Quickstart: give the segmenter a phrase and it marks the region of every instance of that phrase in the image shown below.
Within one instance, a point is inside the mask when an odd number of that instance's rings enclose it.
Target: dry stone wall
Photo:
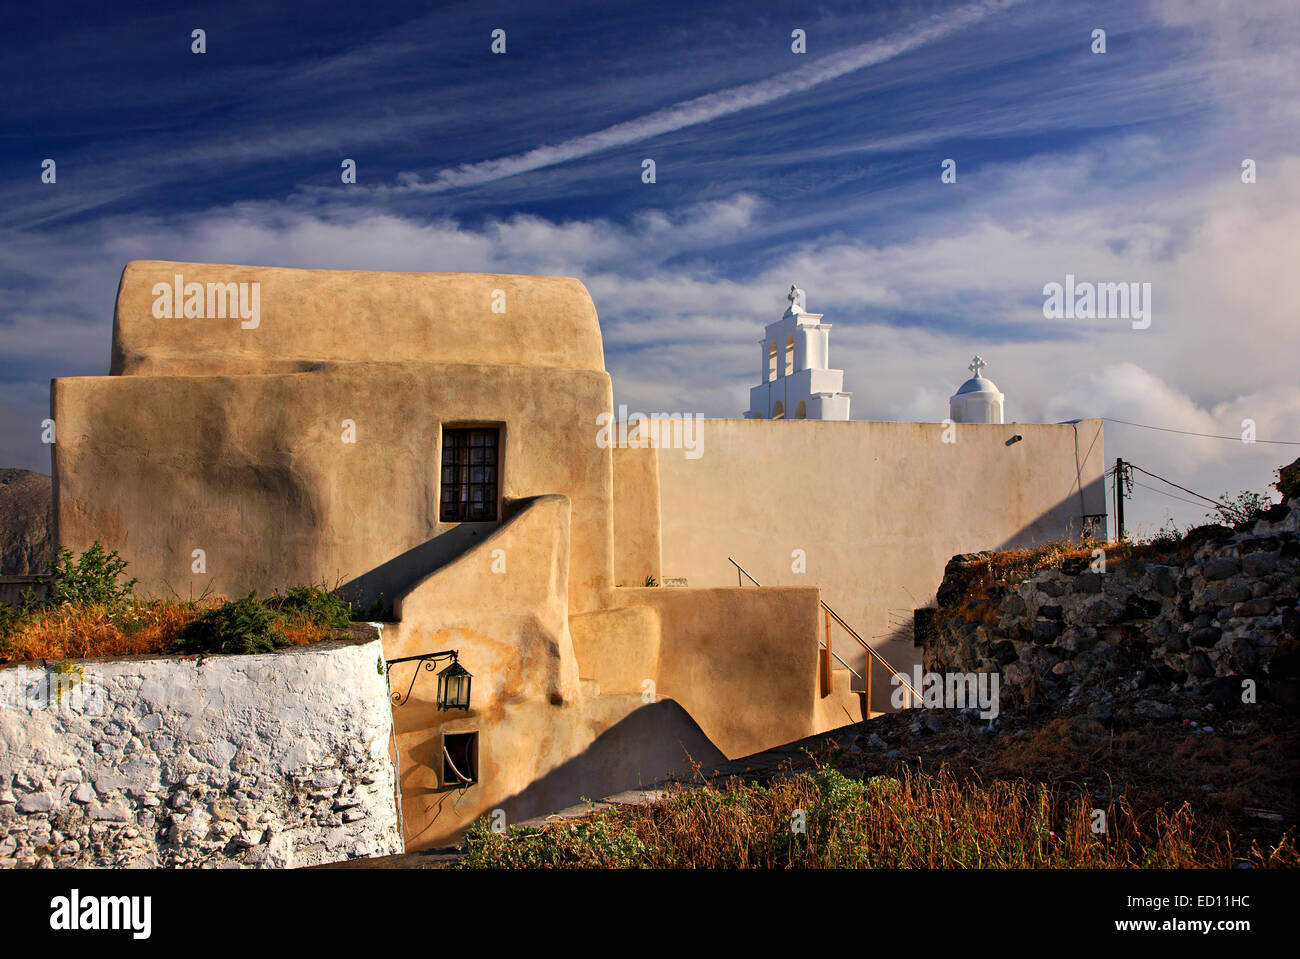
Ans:
[[[997,671],[1004,693],[1018,688],[1028,699],[1074,697],[1089,693],[1166,686],[1209,697],[1241,697],[1248,678],[1257,696],[1293,705],[1300,699],[1300,621],[1296,608],[1300,585],[1300,498],[1290,498],[1261,520],[1235,528],[1205,526],[1192,534],[1190,558],[1180,562],[1130,560],[1106,563],[1102,572],[1094,559],[1076,559],[1042,571],[1011,588],[995,587],[983,595],[978,584],[989,554],[965,554],[949,562],[939,594],[939,609],[918,611],[916,636],[928,671]],[[993,615],[965,617],[951,613],[961,597],[994,604]]]
[[[105,660],[0,669],[0,867],[173,866],[288,867],[402,852],[391,755],[392,715],[378,638],[295,647],[267,655]]]

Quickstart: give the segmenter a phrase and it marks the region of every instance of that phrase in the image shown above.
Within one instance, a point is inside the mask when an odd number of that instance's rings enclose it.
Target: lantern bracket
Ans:
[[[438,662],[449,659],[453,662],[458,662],[458,650],[447,650],[406,657],[400,657],[387,662],[385,674],[390,673],[393,666],[401,663],[412,662],[423,663],[423,669],[432,672]],[[403,705],[408,702],[416,680],[422,669],[418,667],[413,671],[411,681],[405,694],[398,691],[391,694],[392,702],[396,705]]]

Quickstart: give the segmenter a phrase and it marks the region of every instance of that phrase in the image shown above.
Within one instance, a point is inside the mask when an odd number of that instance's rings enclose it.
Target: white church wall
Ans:
[[[832,394],[834,395],[814,396],[809,402],[808,418],[831,421],[844,421],[849,419],[849,407],[850,399],[848,394]]]

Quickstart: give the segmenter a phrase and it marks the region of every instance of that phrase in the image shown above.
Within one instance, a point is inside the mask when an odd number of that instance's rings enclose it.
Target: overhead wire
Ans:
[[[1110,417],[1100,417],[1104,421],[1140,428],[1192,436],[1244,442],[1241,436],[1211,434],[1150,425],[1127,421]],[[1248,442],[1253,443],[1275,445],[1300,446],[1300,441],[1253,439]]]

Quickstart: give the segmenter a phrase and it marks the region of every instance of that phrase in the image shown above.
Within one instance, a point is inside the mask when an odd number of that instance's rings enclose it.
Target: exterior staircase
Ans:
[[[825,623],[825,637],[821,641],[820,676],[822,703],[825,707],[827,698],[853,693],[858,697],[858,711],[863,721],[884,714],[872,709],[871,694],[873,661],[877,662],[892,675],[899,676],[900,683],[920,701],[919,693],[897,671],[824,601],[820,601]],[[839,624],[866,652],[866,676],[859,674],[834,652],[832,641],[832,623]],[[727,560],[737,569],[739,582],[743,587],[743,578],[748,578],[757,588],[762,585],[730,555]],[[856,677],[863,685],[862,691],[851,690],[851,677]],[[832,710],[822,710],[822,721],[831,720],[837,714]],[[850,722],[857,722],[848,708],[841,703],[840,708]]]

